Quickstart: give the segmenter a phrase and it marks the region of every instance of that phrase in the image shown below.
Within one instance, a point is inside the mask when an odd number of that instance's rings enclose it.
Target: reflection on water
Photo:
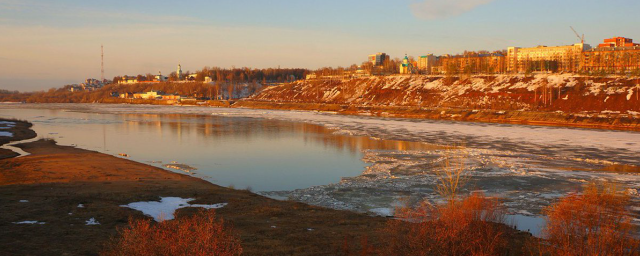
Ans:
[[[258,191],[295,189],[338,182],[340,178],[360,175],[365,166],[362,160],[362,150],[369,149],[398,150],[411,150],[434,149],[431,145],[413,142],[380,140],[369,138],[334,134],[332,130],[313,124],[249,118],[173,114],[106,114],[82,113],[53,109],[0,109],[0,116],[27,120],[34,123],[34,128],[40,136],[54,139],[64,145],[75,145],[81,148],[99,151],[115,155],[122,153],[128,154],[134,160],[160,166],[172,162],[187,164],[196,168],[196,175],[224,186],[233,185],[237,188],[249,187]]]

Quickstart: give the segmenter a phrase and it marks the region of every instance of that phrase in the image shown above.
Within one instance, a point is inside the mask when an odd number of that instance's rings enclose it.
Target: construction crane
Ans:
[[[575,34],[583,45],[584,43],[584,34],[582,34],[582,36],[579,35],[575,29],[571,26],[570,27],[571,29]]]

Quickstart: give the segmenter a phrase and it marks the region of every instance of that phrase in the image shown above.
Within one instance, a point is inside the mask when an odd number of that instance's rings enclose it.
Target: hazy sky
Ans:
[[[235,67],[300,67],[313,69],[324,66],[347,66],[364,61],[369,53],[386,52],[392,56],[457,53],[467,50],[501,50],[509,46],[564,45],[576,43],[577,39],[569,26],[585,34],[587,43],[595,45],[607,37],[622,36],[640,39],[639,17],[640,1],[634,0],[393,0],[235,0],[197,1],[115,1],[65,0],[49,1],[27,0],[0,0],[0,89],[27,91],[46,89],[79,82],[88,77],[100,78],[100,44],[105,46],[105,76],[110,79],[117,75],[173,72],[179,62],[185,70],[195,71],[205,66]]]

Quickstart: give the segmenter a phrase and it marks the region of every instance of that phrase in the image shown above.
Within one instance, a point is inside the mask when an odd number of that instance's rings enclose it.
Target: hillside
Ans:
[[[638,129],[640,125],[640,98],[638,94],[638,78],[602,77],[588,77],[565,74],[553,75],[502,75],[462,77],[422,76],[395,76],[362,78],[347,80],[320,80],[300,81],[280,86],[267,88],[260,93],[235,104],[244,107],[269,108],[310,109],[375,115],[477,121],[530,123],[588,126],[607,126],[614,129]]]

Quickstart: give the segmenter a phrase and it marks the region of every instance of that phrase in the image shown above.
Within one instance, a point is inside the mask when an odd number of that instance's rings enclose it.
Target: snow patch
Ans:
[[[0,132],[0,136],[7,137],[13,137],[13,134],[11,132],[1,131]]]
[[[91,218],[88,220],[87,220],[85,225],[100,225],[100,223],[99,222],[94,219],[96,218],[91,217],[93,218]]]
[[[0,129],[7,129],[11,128],[15,126],[15,123],[14,122],[4,121],[0,121]]]
[[[26,200],[19,200],[20,203],[27,203],[30,201]]]
[[[160,201],[137,202],[131,203],[127,205],[121,205],[121,207],[127,207],[136,210],[141,211],[143,214],[154,218],[155,221],[160,222],[166,220],[170,220],[174,219],[174,214],[177,209],[188,207],[196,207],[208,209],[216,209],[221,208],[227,205],[227,203],[221,203],[209,205],[201,204],[189,204],[189,202],[196,199],[191,198],[169,197],[161,197]]]
[[[395,210],[392,208],[374,208],[369,210],[369,212],[370,212],[380,216],[389,217],[394,216],[394,214]]]
[[[13,222],[13,224],[37,224],[41,225],[45,224],[45,222],[33,221],[23,221],[19,222]]]

